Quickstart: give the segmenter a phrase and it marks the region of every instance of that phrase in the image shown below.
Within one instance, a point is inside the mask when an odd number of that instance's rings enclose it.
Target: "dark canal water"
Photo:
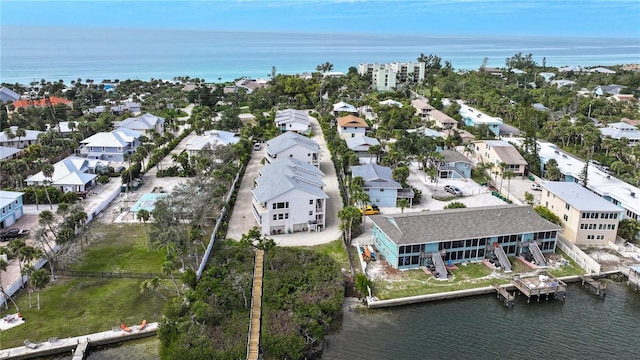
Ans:
[[[569,285],[566,302],[554,300],[526,303],[526,296],[518,296],[514,307],[510,309],[492,295],[377,310],[345,310],[342,324],[336,332],[328,337],[328,343],[323,355],[322,360],[449,359],[606,359],[627,360],[640,359],[640,293],[623,284],[609,283],[608,293],[603,300],[579,285]]]

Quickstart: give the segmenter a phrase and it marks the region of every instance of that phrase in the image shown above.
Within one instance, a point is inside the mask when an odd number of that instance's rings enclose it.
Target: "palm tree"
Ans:
[[[143,222],[145,229],[146,236],[148,248],[148,251],[150,251],[150,246],[148,230],[147,225],[146,225],[148,220],[150,219],[150,212],[144,209],[142,209],[138,211],[137,216],[139,220]]]
[[[40,269],[33,271],[29,279],[29,285],[37,290],[37,302],[38,306],[37,307],[40,311],[40,290],[44,288],[48,283],[50,279],[49,273],[43,269]]]
[[[45,192],[51,209],[54,209],[53,208],[50,196],[48,192],[48,185],[52,183],[52,177],[54,173],[55,169],[53,165],[49,164],[44,164],[42,167],[42,172],[45,178],[45,181],[43,181],[45,189]]]
[[[501,193],[504,176],[505,172],[508,167],[508,166],[506,163],[502,162],[497,166],[500,168],[501,179],[500,188],[500,193]]]
[[[22,239],[14,239],[9,243],[8,248],[9,252],[14,256],[18,257],[19,271],[22,272],[22,260],[20,255],[23,250],[21,250],[27,246],[24,240]],[[21,288],[23,286],[22,279],[22,277],[20,277],[21,284]]]
[[[21,273],[22,277],[26,276],[30,279],[35,269],[32,265],[28,264],[22,268]],[[32,297],[31,297],[33,290],[31,286],[29,281],[27,281],[28,290],[29,308],[32,308],[32,300],[31,302]]]
[[[4,259],[0,258],[0,292],[4,295],[5,299],[4,298],[5,305],[5,309],[8,309],[8,304],[7,299],[8,299],[13,303],[16,308],[16,311],[19,312],[19,309],[17,305],[11,296],[4,291],[4,287],[2,285],[2,280],[1,276],[3,272],[5,272],[8,266],[8,264]]]
[[[514,176],[515,178],[515,174],[513,171],[509,170],[508,170],[504,172],[503,177],[507,179],[508,183],[508,195],[507,193],[508,199],[510,196],[510,181]]]

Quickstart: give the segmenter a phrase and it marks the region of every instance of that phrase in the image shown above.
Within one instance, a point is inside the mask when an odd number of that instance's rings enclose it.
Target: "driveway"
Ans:
[[[321,129],[316,118],[310,118],[313,138],[320,145],[320,169],[325,175],[323,179],[325,186],[324,191],[329,197],[326,208],[326,224],[325,229],[319,232],[281,234],[269,236],[279,245],[284,246],[308,246],[325,243],[341,238],[340,224],[337,214],[342,208],[342,200],[340,196],[337,178],[334,165],[332,161]],[[258,176],[259,169],[263,166],[260,161],[267,155],[264,145],[261,150],[253,152],[240,186],[235,205],[229,223],[227,234],[227,238],[238,240],[253,227],[257,225],[252,209],[252,196],[253,182]]]

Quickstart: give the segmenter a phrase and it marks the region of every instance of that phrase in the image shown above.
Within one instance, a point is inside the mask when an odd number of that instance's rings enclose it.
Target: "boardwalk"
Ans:
[[[264,251],[259,249],[256,251],[252,297],[252,302],[247,354],[247,360],[257,360],[259,356],[260,340],[261,314],[261,306],[264,259]]]

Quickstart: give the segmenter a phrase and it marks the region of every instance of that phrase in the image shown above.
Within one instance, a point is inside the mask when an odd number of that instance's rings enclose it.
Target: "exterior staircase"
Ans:
[[[494,252],[497,258],[505,273],[513,272],[512,271],[512,270],[510,262],[504,250],[499,244],[495,244],[494,248]]]
[[[536,264],[539,268],[543,268],[546,267],[546,261],[544,256],[541,250],[536,242],[535,241],[530,243],[528,248],[530,252],[533,256],[536,262]]]
[[[440,279],[446,280],[447,278],[447,271],[442,258],[439,252],[433,252],[432,255],[432,260],[438,274],[437,278]]]
[[[263,278],[264,256],[264,251],[259,249],[256,251],[252,292],[251,313],[247,350],[247,360],[258,360],[260,353],[260,339],[261,317],[261,303]]]

